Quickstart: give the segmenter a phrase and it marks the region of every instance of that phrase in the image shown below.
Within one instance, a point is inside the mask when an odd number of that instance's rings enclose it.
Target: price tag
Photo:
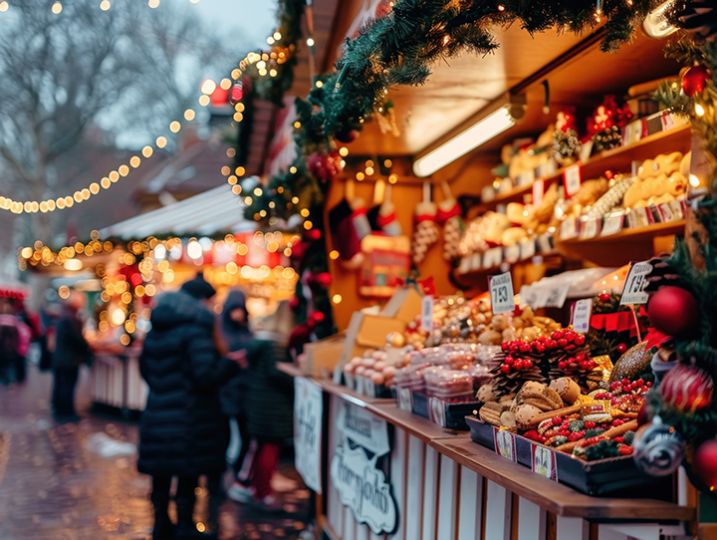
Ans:
[[[484,252],[483,257],[482,265],[484,269],[496,268],[502,263],[503,257],[503,252],[501,247],[497,247],[488,249]]]
[[[571,197],[579,191],[581,184],[581,170],[579,164],[575,164],[565,169],[563,177],[566,196]]]
[[[515,245],[504,247],[504,260],[509,263],[514,263],[520,260],[521,250],[520,245],[516,244]]]
[[[434,297],[431,295],[426,295],[422,298],[421,319],[421,330],[426,332],[430,332],[433,328]]]
[[[431,420],[435,423],[442,427],[446,427],[447,422],[446,419],[446,404],[443,400],[433,397],[429,398],[429,415]]]
[[[375,398],[377,393],[376,390],[375,384],[372,380],[367,378],[364,383],[363,394],[369,397],[374,398]]]
[[[624,215],[621,213],[616,214],[614,213],[606,216],[604,221],[600,236],[608,236],[619,233],[623,229]]]
[[[661,116],[661,122],[662,130],[665,131],[669,130],[675,127],[674,115],[669,112],[663,112]]]
[[[580,232],[580,238],[584,239],[588,239],[595,238],[598,234],[598,226],[599,220],[593,218],[581,221]]]
[[[400,388],[397,390],[398,404],[399,408],[404,411],[408,412],[412,412],[412,396],[411,391],[407,388]]]
[[[537,293],[535,287],[523,285],[519,293],[521,304],[525,304],[529,306],[533,309],[537,309],[536,305]]]
[[[509,271],[501,274],[489,277],[489,285],[491,298],[492,310],[493,314],[508,313],[513,311],[515,307],[514,298],[514,293],[511,274]]]
[[[569,285],[558,285],[558,286],[550,288],[546,298],[543,305],[546,307],[550,307],[561,308],[564,304],[568,294],[569,290]]]
[[[572,327],[575,331],[584,334],[588,332],[590,328],[590,322],[592,310],[592,299],[583,299],[576,302],[573,313]]]
[[[545,186],[544,180],[540,179],[534,182],[532,187],[532,191],[533,205],[536,206],[540,205],[543,199],[544,194]]]
[[[558,481],[557,460],[554,452],[543,445],[531,444],[532,456],[531,467],[533,472],[551,480]]]
[[[560,230],[560,239],[565,240],[576,238],[578,236],[577,221],[575,218],[568,218],[561,223]]]
[[[354,390],[359,394],[364,395],[365,393],[364,388],[365,390],[365,385],[366,381],[365,377],[361,376],[357,376],[355,379],[355,386]]]
[[[661,218],[663,222],[670,222],[675,220],[674,215],[672,211],[669,203],[663,203],[658,207],[660,214]]]
[[[511,461],[516,462],[517,458],[517,455],[515,438],[512,433],[506,430],[499,430],[494,428],[494,444],[496,453]]]
[[[534,256],[536,251],[535,241],[534,239],[530,239],[524,241],[520,243],[520,260],[526,260]]]
[[[649,294],[643,291],[647,284],[646,277],[652,270],[652,266],[646,262],[640,262],[632,265],[629,272],[624,286],[620,303],[622,305],[639,305],[646,304],[649,298]]]

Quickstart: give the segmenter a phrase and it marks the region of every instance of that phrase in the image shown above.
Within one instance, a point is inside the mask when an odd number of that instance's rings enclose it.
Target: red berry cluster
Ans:
[[[569,329],[555,331],[549,336],[541,336],[532,341],[528,342],[523,340],[508,341],[501,344],[501,348],[503,352],[514,355],[519,353],[540,355],[544,353],[549,353],[558,350],[570,351],[585,345],[586,340],[585,336]]]
[[[533,367],[533,361],[529,358],[521,358],[508,355],[500,366],[501,373],[507,374],[513,372],[515,372],[527,370]]]
[[[641,378],[631,382],[628,378],[624,378],[619,381],[613,381],[609,386],[609,391],[605,391],[595,394],[595,399],[604,400],[612,400],[616,397],[628,394],[642,395],[646,394],[653,385],[652,381],[645,381]]]
[[[572,373],[578,371],[582,371],[586,372],[591,371],[597,367],[597,363],[591,359],[588,353],[584,352],[580,352],[573,356],[568,357],[565,359],[558,362],[558,368],[562,371],[569,373]]]

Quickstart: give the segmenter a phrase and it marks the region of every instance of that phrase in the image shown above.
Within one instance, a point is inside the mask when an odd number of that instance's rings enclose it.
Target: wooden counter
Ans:
[[[659,500],[593,497],[578,492],[569,487],[533,473],[527,468],[509,461],[471,441],[467,432],[455,432],[399,409],[394,400],[370,399],[331,381],[314,380],[329,397],[330,410],[324,436],[330,461],[337,435],[335,425],[337,406],[343,400],[363,408],[393,426],[395,431],[391,461],[391,476],[399,509],[403,509],[399,529],[394,535],[372,536],[365,525],[355,521],[349,509],[340,505],[328,479],[328,514],[321,517],[337,538],[357,537],[413,539],[417,533],[428,539],[458,538],[505,539],[609,540],[635,538],[657,540],[664,535],[681,533],[685,523],[695,520],[695,509]],[[303,376],[298,368],[286,365],[280,369],[293,376]],[[554,532],[546,536],[546,531],[552,527]]]

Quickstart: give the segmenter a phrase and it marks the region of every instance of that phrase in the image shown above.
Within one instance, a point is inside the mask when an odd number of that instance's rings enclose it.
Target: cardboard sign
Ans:
[[[494,429],[494,442],[496,453],[509,460],[515,462],[517,461],[517,454],[515,437],[512,433],[506,430],[502,430]]]
[[[581,170],[579,164],[575,164],[565,169],[563,176],[563,180],[566,197],[572,197],[579,191],[581,184]]]
[[[545,188],[545,184],[544,180],[540,179],[534,182],[532,187],[532,191],[533,205],[537,206],[541,204],[544,194]]]
[[[431,295],[426,295],[422,298],[421,319],[421,330],[428,332],[432,331],[433,325],[434,297]]]
[[[646,277],[652,270],[652,266],[647,262],[639,262],[632,265],[626,279],[621,298],[620,305],[639,305],[646,304],[649,298],[649,294],[643,291],[647,284]]]
[[[573,313],[572,327],[575,331],[584,334],[588,332],[590,328],[590,322],[592,310],[592,299],[583,299],[576,302]]]
[[[489,284],[492,310],[493,314],[508,313],[513,311],[515,307],[514,297],[514,293],[511,274],[509,271],[501,274],[489,277]]]
[[[316,493],[321,493],[321,482],[322,474],[321,453],[323,401],[322,392],[320,386],[302,376],[294,378],[295,390],[294,415],[294,433],[295,467],[308,487]]]
[[[547,447],[541,445],[531,444],[531,450],[532,454],[531,459],[531,468],[533,472],[554,481],[558,481],[557,458],[556,460],[555,452]]]

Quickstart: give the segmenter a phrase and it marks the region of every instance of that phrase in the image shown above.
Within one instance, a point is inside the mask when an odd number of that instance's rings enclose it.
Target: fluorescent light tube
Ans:
[[[475,124],[414,161],[413,170],[417,177],[425,177],[430,175],[493,138],[499,134],[515,125],[515,120],[509,112],[509,106],[503,106],[482,119]]]

